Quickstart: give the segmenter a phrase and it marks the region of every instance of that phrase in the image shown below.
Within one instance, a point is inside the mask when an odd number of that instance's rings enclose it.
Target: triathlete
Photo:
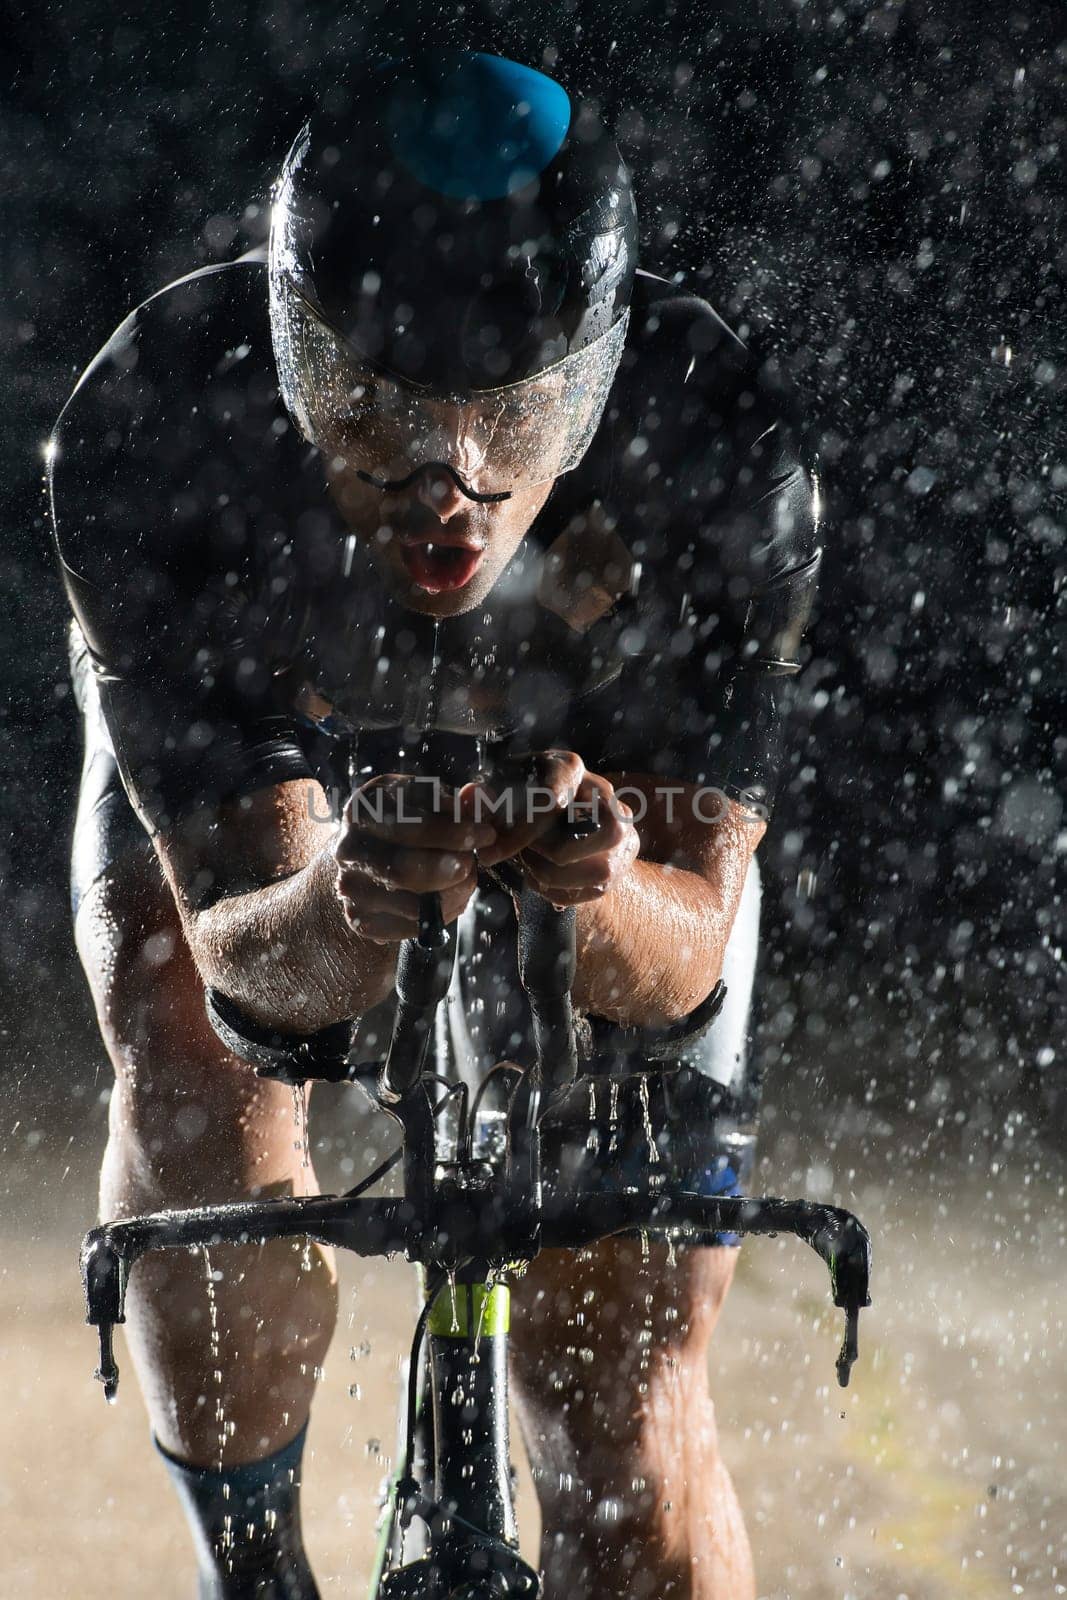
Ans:
[[[415,930],[418,893],[434,889],[460,930],[459,981],[439,1048],[444,1070],[469,1073],[523,1050],[510,901],[489,870],[507,860],[555,904],[577,906],[576,1007],[589,1024],[660,1028],[690,1016],[725,976],[726,1008],[649,1110],[655,1134],[674,1129],[664,1158],[707,1192],[737,1191],[750,1164],[756,1085],[746,1046],[761,893],[756,862],[780,765],[780,692],[794,671],[818,572],[817,483],[745,347],[704,300],[636,267],[637,224],[627,169],[593,109],[536,70],[486,55],[446,51],[381,67],[299,133],[276,185],[269,247],[167,286],[126,318],[83,375],[56,427],[49,470],[57,547],[73,612],[72,661],[87,743],[72,867],[77,942],[117,1078],[100,1196],[104,1216],[312,1190],[288,1088],[253,1075],[240,1045],[268,1031],[333,1040],[341,1023],[381,1039],[399,942]],[[546,1596],[753,1596],[754,1582],[742,1517],[718,1447],[705,1353],[737,1260],[731,1247],[679,1250],[613,1239],[581,1258],[546,1252],[519,1283],[513,1375],[542,1512]],[[141,1262],[133,1278],[127,1333],[157,1441],[195,1530],[202,1597],[315,1596],[299,1523],[300,1460],[315,1381],[335,1323],[335,1273],[327,1251],[240,1247],[205,1259],[172,1253]],[[584,1089],[555,1121],[557,1156],[585,1151],[592,1112]],[[595,807],[596,830],[576,841],[558,823],[572,800]],[[651,1154],[621,1134],[605,1183]]]

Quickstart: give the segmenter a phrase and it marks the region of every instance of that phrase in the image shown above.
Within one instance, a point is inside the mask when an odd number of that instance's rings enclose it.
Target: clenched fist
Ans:
[[[374,943],[396,943],[418,934],[418,896],[434,891],[440,894],[444,922],[451,923],[462,913],[477,883],[476,851],[489,851],[499,840],[492,820],[473,821],[477,790],[472,783],[455,792],[442,784],[407,775],[390,774],[372,778],[353,793],[344,809],[341,832],[334,848],[337,891],[348,925]]]
[[[487,865],[513,857],[522,868],[527,884],[559,908],[598,899],[622,881],[639,855],[640,841],[631,808],[616,797],[614,788],[604,777],[588,772],[575,752],[550,750],[533,757],[533,769],[513,785],[490,790],[483,785],[472,801],[472,816],[495,821],[499,837],[491,847],[479,851],[479,859]],[[582,831],[576,838],[574,824]]]

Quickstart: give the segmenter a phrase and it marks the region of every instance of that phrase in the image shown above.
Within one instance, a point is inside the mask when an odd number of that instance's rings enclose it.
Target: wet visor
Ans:
[[[275,351],[284,400],[308,440],[333,458],[340,458],[363,479],[382,489],[402,489],[423,466],[445,466],[474,499],[503,499],[515,491],[550,481],[576,467],[585,455],[603,411],[625,342],[628,312],[596,340],[531,377],[507,386],[453,395],[434,394],[393,376],[360,354],[320,314],[291,278],[273,310]]]

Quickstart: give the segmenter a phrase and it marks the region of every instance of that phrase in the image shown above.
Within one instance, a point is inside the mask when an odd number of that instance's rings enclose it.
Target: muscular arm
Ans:
[[[661,1026],[689,1014],[708,994],[721,975],[725,947],[738,909],[748,864],[765,832],[766,824],[733,801],[724,801],[721,819],[705,823],[693,810],[694,785],[678,785],[671,801],[663,793],[663,779],[612,774],[610,780],[636,808],[631,791],[639,790],[647,802],[647,813],[637,824],[642,852],[618,884],[600,899],[584,903],[577,908],[578,969],[574,989],[575,1007],[619,1022],[644,1026]],[[705,795],[702,806],[705,816],[716,816],[716,804]]]
[[[331,851],[338,832],[334,824],[313,820],[328,816],[325,794],[310,778],[258,790],[215,809],[202,808],[156,838],[156,848],[179,909],[192,954],[205,985],[223,991],[254,1021],[292,1034],[307,1033],[360,1015],[391,993],[397,950],[364,939],[347,924],[336,890],[337,863]]]
[[[336,890],[335,828],[312,819],[327,815],[325,796],[310,779],[253,792],[216,810],[203,808],[157,838],[157,850],[181,914],[187,939],[204,983],[229,995],[252,1020],[299,1034],[360,1015],[392,992],[396,947],[363,938],[348,926]],[[578,906],[578,965],[574,993],[577,1008],[623,1022],[656,1026],[686,1015],[708,994],[718,979],[749,861],[766,827],[731,801],[718,821],[704,822],[693,810],[694,785],[678,785],[668,801],[661,780],[625,774],[611,780],[644,795],[648,810],[637,822],[642,854],[606,895]],[[716,807],[705,799],[704,814],[714,816]]]

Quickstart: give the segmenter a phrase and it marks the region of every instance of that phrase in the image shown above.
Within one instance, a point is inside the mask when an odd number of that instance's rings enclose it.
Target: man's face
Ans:
[[[401,603],[418,612],[442,618],[461,614],[483,603],[517,550],[553,487],[552,481],[515,491],[507,500],[485,503],[469,499],[449,472],[439,466],[425,466],[401,489],[379,489],[361,479],[342,457],[325,451],[330,492],[343,517],[362,542],[388,591]]]

